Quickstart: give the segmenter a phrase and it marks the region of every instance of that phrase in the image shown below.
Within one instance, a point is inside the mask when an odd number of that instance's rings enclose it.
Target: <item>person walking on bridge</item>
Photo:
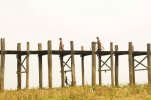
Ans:
[[[60,42],[59,47],[59,51],[63,51],[64,50],[64,46],[62,40],[62,38],[59,38]]]
[[[96,36],[98,48],[97,50],[99,51],[104,50],[104,47],[103,47],[101,42],[98,36],[97,38]]]

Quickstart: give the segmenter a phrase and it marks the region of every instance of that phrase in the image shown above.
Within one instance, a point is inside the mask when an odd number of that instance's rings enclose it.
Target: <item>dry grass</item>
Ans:
[[[0,100],[151,100],[151,87],[147,86],[148,85],[144,85],[142,86],[134,86],[128,87],[130,86],[118,87],[97,86],[93,87],[89,86],[81,87],[71,87],[48,89],[44,89],[40,90],[36,89],[24,90],[16,91],[12,90],[8,91],[1,91],[0,94]],[[94,91],[91,91],[92,87]]]

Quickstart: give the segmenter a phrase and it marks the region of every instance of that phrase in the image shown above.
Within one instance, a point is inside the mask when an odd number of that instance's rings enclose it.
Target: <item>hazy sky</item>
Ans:
[[[28,40],[31,44],[31,50],[37,50],[37,43],[43,43],[43,49],[47,49],[47,40],[52,40],[53,49],[58,49],[59,39],[57,38],[62,37],[65,45],[65,49],[70,49],[70,41],[73,40],[75,45],[75,50],[80,50],[82,44],[86,50],[90,50],[92,41],[96,41],[96,36],[100,37],[104,47],[105,47],[105,50],[109,50],[109,46],[110,42],[119,45],[119,50],[127,50],[128,42],[132,41],[134,44],[135,50],[146,50],[146,44],[150,43],[151,31],[151,0],[0,0],[0,37],[6,38],[6,49],[12,49],[16,50],[17,43],[22,43],[22,49],[26,49],[26,43]],[[6,65],[5,80],[6,88],[16,88],[16,56],[12,56],[8,55],[10,56],[6,56]],[[30,57],[30,87],[38,87],[38,74],[37,55]],[[128,69],[127,56],[120,56],[120,83],[128,83]],[[60,86],[60,75],[59,56],[53,56],[53,86]],[[91,56],[86,57],[86,76],[86,83],[91,84],[91,75],[88,73],[91,73]],[[76,62],[77,84],[81,84],[81,68],[79,56],[76,56]],[[147,74],[142,72],[137,72],[136,82],[140,83],[147,82]],[[47,60],[45,55],[44,57],[44,76],[44,86],[47,86]],[[110,83],[110,74],[103,74],[104,83]],[[25,85],[23,82],[23,88]]]

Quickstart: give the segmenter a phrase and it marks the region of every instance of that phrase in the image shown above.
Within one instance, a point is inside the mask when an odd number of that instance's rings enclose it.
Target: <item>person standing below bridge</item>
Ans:
[[[59,51],[63,51],[64,50],[64,46],[62,40],[62,38],[59,38],[60,42],[59,47]]]
[[[96,36],[98,48],[97,50],[99,51],[104,50],[104,47],[103,47],[101,42],[98,36],[97,38]]]

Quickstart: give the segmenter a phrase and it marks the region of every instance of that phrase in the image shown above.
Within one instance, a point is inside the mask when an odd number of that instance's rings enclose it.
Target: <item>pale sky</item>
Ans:
[[[75,50],[79,50],[83,44],[85,50],[90,50],[92,41],[96,41],[96,37],[99,36],[105,49],[105,50],[109,50],[110,41],[119,46],[119,50],[128,50],[128,42],[133,42],[135,50],[146,50],[147,43],[151,43],[151,7],[151,0],[0,0],[0,37],[5,38],[6,42],[6,50],[16,50],[17,46],[17,43],[22,43],[23,50],[27,49],[26,48],[26,42],[29,41],[31,45],[31,50],[37,50],[37,43],[43,43],[43,49],[47,50],[47,40],[52,40],[52,46],[53,50],[57,50],[59,42],[58,38],[62,36],[65,47],[68,51],[70,48],[70,40],[74,41],[75,46]],[[6,58],[5,84],[5,89],[16,89],[16,66],[16,55],[7,55]],[[38,68],[37,55],[30,57],[30,87],[38,87]],[[120,71],[120,75],[119,80],[121,84],[127,83],[129,82],[128,75],[128,56],[120,56],[120,63],[119,67]],[[60,86],[60,65],[58,56],[53,56],[53,86]],[[91,56],[87,56],[85,61],[86,65],[85,64],[86,73],[85,78],[87,84],[91,84]],[[81,83],[81,70],[80,57],[76,55],[76,74],[77,84],[80,85]],[[143,83],[147,82],[147,75],[146,70],[142,72],[137,72],[136,83]],[[43,73],[44,86],[47,87],[47,56],[44,56],[43,65]],[[106,74],[103,73],[103,83],[108,84],[110,83],[110,76],[109,72]],[[25,87],[25,83],[23,82],[23,87]],[[24,81],[26,80],[23,78]],[[98,84],[98,78],[97,81]]]

